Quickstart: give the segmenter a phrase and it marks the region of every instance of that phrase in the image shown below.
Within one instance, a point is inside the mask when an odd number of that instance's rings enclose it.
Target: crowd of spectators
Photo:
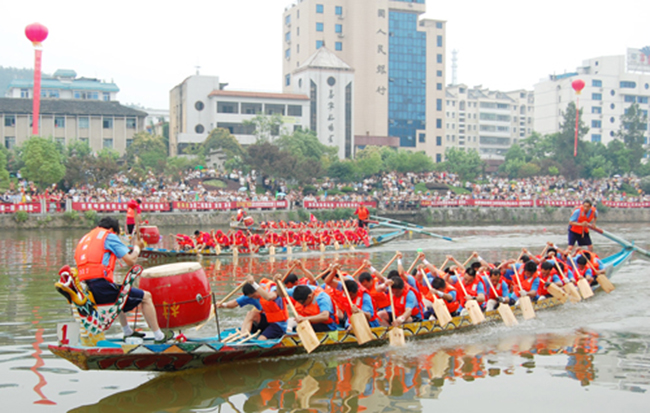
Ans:
[[[64,203],[68,199],[74,202],[126,202],[130,199],[140,198],[145,202],[172,202],[176,201],[195,202],[264,201],[287,199],[292,206],[300,207],[304,201],[376,201],[382,209],[400,209],[417,208],[422,201],[448,201],[473,199],[492,200],[529,200],[580,201],[588,197],[595,202],[604,201],[619,201],[638,202],[650,199],[639,187],[639,179],[635,177],[621,176],[597,180],[568,180],[561,176],[542,176],[515,180],[492,176],[481,177],[474,182],[462,182],[457,175],[437,172],[423,173],[389,173],[350,183],[340,183],[326,178],[320,182],[314,182],[311,194],[302,187],[290,189],[285,182],[272,178],[258,176],[255,171],[247,174],[237,171],[221,174],[213,170],[193,170],[185,173],[181,179],[158,177],[151,173],[143,180],[132,182],[123,174],[118,174],[104,187],[83,185],[64,191],[55,185],[41,191],[31,182],[21,179],[0,195],[0,203],[23,203],[36,202],[44,198],[48,202]],[[237,189],[216,188],[209,183],[219,179],[229,182]]]

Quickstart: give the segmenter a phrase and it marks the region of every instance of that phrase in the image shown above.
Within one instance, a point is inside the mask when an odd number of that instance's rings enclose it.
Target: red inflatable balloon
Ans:
[[[47,28],[43,25],[39,23],[32,23],[25,28],[25,33],[27,38],[35,44],[43,42],[47,37],[49,32]]]
[[[585,86],[585,82],[583,80],[579,79],[572,81],[572,87],[578,95],[579,94],[580,94],[582,90]]]

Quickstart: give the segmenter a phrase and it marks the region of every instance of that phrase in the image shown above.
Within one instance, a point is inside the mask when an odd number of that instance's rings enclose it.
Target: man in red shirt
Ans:
[[[358,216],[358,225],[360,228],[364,228],[368,225],[368,221],[370,214],[369,210],[366,208],[364,204],[360,204],[359,206],[353,214]]]

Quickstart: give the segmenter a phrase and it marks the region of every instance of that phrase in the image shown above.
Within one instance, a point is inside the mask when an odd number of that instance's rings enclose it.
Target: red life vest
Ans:
[[[477,297],[477,292],[478,278],[479,277],[475,276],[471,284],[468,285],[463,282],[464,277],[461,275],[457,275],[457,283],[463,283],[463,286],[468,295],[472,297]],[[457,292],[457,299],[461,306],[465,307],[466,301],[465,295],[463,291],[463,288],[459,286],[456,290]]]
[[[105,248],[104,244],[107,237],[110,233],[108,229],[97,227],[83,237],[79,242],[75,251],[75,260],[78,270],[78,276],[81,281],[92,279],[105,278],[112,283],[113,281],[113,274],[117,257]],[[105,253],[110,253],[109,265],[105,266],[101,263]]]
[[[528,292],[531,292],[532,284],[538,277],[537,272],[531,277],[526,279],[522,274],[513,274],[513,278],[517,276],[520,281],[523,289]],[[519,296],[520,289],[519,288],[519,284],[516,279],[513,279],[513,289],[516,295]]]
[[[210,233],[205,232],[201,232],[200,234],[201,238],[200,238],[202,242],[201,243],[208,247],[215,247],[214,239],[213,238]]]
[[[417,301],[416,305],[411,312],[411,316],[419,315],[420,309],[421,300],[417,300],[418,292],[409,285],[405,283],[403,291],[401,297],[393,297],[394,304],[395,310],[395,317],[400,317],[406,310],[406,299],[409,291],[413,291]]]
[[[273,323],[285,321],[288,319],[288,313],[286,305],[283,305],[283,309],[279,307],[275,300],[274,301],[270,301],[260,298],[259,300],[268,322]],[[270,293],[272,288],[276,286],[276,283],[271,281],[267,279],[262,279],[259,283],[261,287]]]
[[[322,312],[316,301],[316,297],[321,294],[327,294],[318,286],[313,292],[313,297],[312,301],[308,306],[304,306],[301,304],[296,302],[295,308],[298,314],[304,317],[306,317],[318,315]],[[334,309],[333,314],[330,314],[329,318],[324,324],[338,323],[338,318],[336,314],[336,306],[333,299],[332,301]],[[332,298],[330,295],[330,299]]]
[[[503,286],[504,280],[500,278],[499,282],[495,285],[494,286],[494,291],[495,289],[499,297],[504,297],[503,292]],[[497,296],[496,297],[492,288],[488,288],[488,293],[486,297],[486,301],[492,299],[492,300],[496,300]],[[486,287],[490,287],[488,283]],[[489,276],[484,276],[487,277]]]
[[[458,299],[458,293],[454,287],[448,282],[446,282],[444,291],[444,294],[451,294],[452,291],[456,291],[456,299],[455,299],[450,302],[444,299],[443,300],[447,307],[450,313],[452,314],[458,310],[460,306],[460,303]]]
[[[585,214],[582,208],[580,207],[573,210],[574,214],[576,210],[580,210],[578,218],[577,223],[590,222],[594,220],[596,215],[596,211],[595,207],[591,207],[588,213],[589,214]],[[570,230],[575,233],[583,235],[589,233],[589,228],[575,225],[571,225]]]
[[[373,314],[370,320],[370,322],[374,321],[378,319],[377,314],[377,308],[373,299],[368,290],[358,283],[358,291],[356,295],[355,299],[352,300],[354,305],[361,310],[363,305],[363,297],[366,293],[370,298],[372,302],[373,308]]]
[[[542,274],[540,270],[538,270],[536,274],[537,277],[539,277],[540,281],[537,293],[540,296],[546,296],[550,295],[546,286],[546,282],[552,281],[553,276],[552,272],[549,272],[549,276],[545,278]]]
[[[372,299],[376,309],[382,309],[390,306],[390,302],[389,298],[387,294],[382,292],[376,291],[375,286],[377,281],[375,277],[371,289],[367,290]]]

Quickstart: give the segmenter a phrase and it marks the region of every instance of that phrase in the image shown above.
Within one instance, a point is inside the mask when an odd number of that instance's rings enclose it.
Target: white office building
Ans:
[[[535,85],[535,130],[543,135],[558,132],[568,104],[579,100],[579,108],[583,111],[582,120],[591,129],[584,139],[605,144],[613,140],[621,128],[621,117],[632,103],[638,103],[642,112],[647,115],[649,109],[650,91],[650,50],[644,51],[637,49],[628,49],[627,55],[598,57],[586,60],[574,72],[550,76]],[[577,79],[585,81],[585,87],[578,96],[572,87],[572,82]]]

